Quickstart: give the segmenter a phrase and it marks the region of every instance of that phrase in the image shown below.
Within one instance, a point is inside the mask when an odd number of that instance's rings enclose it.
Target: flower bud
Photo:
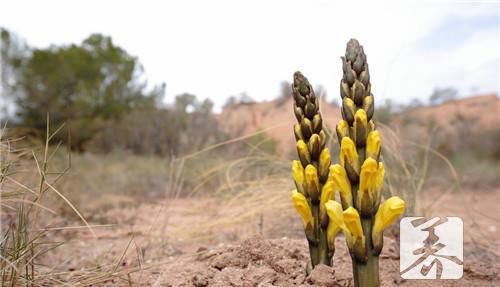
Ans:
[[[340,155],[340,164],[344,167],[351,182],[357,182],[358,180],[360,170],[358,160],[358,154],[354,142],[348,137],[344,137],[341,142]]]
[[[340,120],[337,125],[336,127],[336,131],[338,139],[339,144],[340,144],[343,137],[349,137],[349,132],[350,128],[346,120]]]
[[[353,100],[347,97],[343,99],[342,108],[342,115],[345,121],[346,120],[348,123],[350,127],[353,124],[354,120],[354,116],[356,109]]]
[[[354,135],[353,137],[358,147],[362,147],[365,146],[366,142],[367,128],[367,121],[366,112],[362,109],[358,109],[354,117],[354,122],[353,129]]]
[[[291,89],[293,90],[293,95],[295,102],[296,106],[302,109],[303,108],[305,107],[306,103],[306,98],[300,94],[300,93],[295,87]]]
[[[312,213],[311,209],[307,200],[305,196],[295,190],[292,193],[292,200],[295,208],[299,214],[302,218],[304,225],[305,230],[313,230],[314,224]]]
[[[320,157],[319,156],[321,149],[321,140],[318,134],[313,134],[310,138],[308,144],[308,149],[312,160],[316,160]]]
[[[400,197],[394,196],[384,201],[380,206],[375,216],[372,232],[372,243],[375,250],[378,254],[381,250],[383,245],[383,231],[395,221],[400,215],[404,213],[405,207],[405,203]]]
[[[301,194],[306,194],[304,188],[304,169],[300,161],[296,160],[293,160],[292,165],[292,176],[293,178],[298,192],[303,193]]]
[[[311,136],[313,132],[312,129],[312,124],[310,120],[308,118],[304,117],[301,122],[301,130],[302,134],[305,139],[309,139]]]
[[[366,158],[370,157],[374,159],[374,160],[378,160],[381,148],[381,139],[380,132],[378,131],[371,131],[368,135],[366,143]]]
[[[302,135],[301,129],[301,125],[298,123],[294,125],[294,133],[296,141],[300,140],[304,140],[303,136]]]
[[[351,184],[347,175],[345,168],[338,164],[335,164],[330,167],[329,179],[332,180],[336,187],[339,191],[341,199],[343,209],[353,206],[352,193]]]
[[[294,113],[298,122],[301,122],[304,116],[304,114],[302,108],[298,107],[295,102],[294,104]]]
[[[351,86],[353,85],[356,78],[356,74],[354,70],[352,70],[350,62],[348,61],[346,66],[346,70],[344,74],[344,78],[345,82],[347,82],[348,85]]]
[[[370,120],[368,124],[369,128],[368,129],[369,132],[372,131],[376,130],[376,128],[375,124],[373,120]]]
[[[365,87],[369,84],[370,79],[369,77],[369,73],[367,69],[363,71],[362,71],[359,78],[361,82],[362,82]]]
[[[297,150],[298,155],[301,162],[303,166],[306,166],[311,163],[311,158],[309,153],[307,144],[302,140],[298,140],[296,144]]]
[[[310,101],[307,101],[306,106],[305,104],[304,112],[307,118],[313,118],[314,115],[316,111],[317,111],[314,103]]]
[[[328,178],[329,171],[331,163],[331,158],[330,153],[328,148],[324,148],[321,152],[319,158],[318,170],[319,178],[320,182],[325,183]]]
[[[317,170],[312,164],[310,164],[306,166],[305,171],[305,185],[307,194],[310,196],[313,201],[319,199],[319,194],[320,190],[318,177]]]
[[[340,83],[340,91],[341,97],[342,99],[347,97],[348,98],[352,98],[351,95],[351,93],[348,84],[342,79]]]
[[[366,96],[363,100],[362,107],[365,111],[367,116],[367,120],[369,121],[372,119],[374,112],[374,100],[372,95],[368,95],[370,96]]]
[[[320,114],[318,113],[316,113],[313,118],[312,123],[313,132],[315,133],[319,133],[322,129],[322,119]]]
[[[362,105],[365,94],[366,91],[364,86],[360,81],[356,80],[352,88],[353,101],[357,106],[361,106]]]
[[[324,149],[326,145],[326,134],[322,129],[319,134],[320,137],[320,141],[321,149]]]

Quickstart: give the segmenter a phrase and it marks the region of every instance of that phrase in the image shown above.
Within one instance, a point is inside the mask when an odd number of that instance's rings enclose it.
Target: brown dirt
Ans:
[[[220,199],[192,198],[159,201],[155,203],[143,203],[135,207],[125,208],[115,208],[90,218],[93,224],[113,224],[105,227],[95,227],[95,237],[87,230],[83,228],[49,231],[47,238],[49,242],[65,242],[62,246],[46,254],[39,271],[56,273],[57,279],[66,282],[86,282],[95,286],[352,286],[351,275],[351,261],[342,236],[337,238],[333,269],[323,266],[306,277],[305,270],[308,260],[308,252],[300,221],[289,204],[287,196],[272,204],[278,210],[262,209],[257,213],[246,214],[249,208],[241,200],[234,204]],[[422,206],[428,215],[461,216],[464,220],[465,237],[464,256],[464,277],[460,280],[425,281],[401,280],[399,273],[398,245],[392,237],[386,237],[380,265],[382,286],[495,286],[499,279],[500,268],[498,250],[500,235],[498,229],[498,197],[500,189],[492,192],[465,192],[440,194],[434,190],[420,197]],[[73,226],[81,223],[58,218],[50,226]],[[258,206],[261,202],[253,200],[249,206]]]

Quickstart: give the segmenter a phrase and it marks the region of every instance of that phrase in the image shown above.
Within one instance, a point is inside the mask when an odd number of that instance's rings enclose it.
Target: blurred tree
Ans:
[[[79,150],[83,150],[85,145],[99,129],[100,124],[104,121],[110,121],[118,120],[125,114],[133,109],[141,109],[154,108],[164,94],[164,85],[155,88],[150,91],[146,91],[146,84],[139,80],[143,70],[137,59],[113,43],[111,37],[95,34],[84,40],[81,45],[73,45],[61,47],[50,47],[46,49],[34,49],[29,57],[22,64],[17,67],[21,92],[12,95],[17,107],[17,115],[24,125],[44,132],[46,124],[46,113],[49,112],[52,126],[58,126],[64,122],[68,123],[73,131],[72,136],[72,146]]]
[[[19,74],[19,69],[29,55],[30,51],[27,45],[15,35],[4,28],[0,28],[0,104],[2,115],[0,119],[8,118],[14,109],[14,104],[12,101],[13,95],[19,92],[18,85]]]
[[[435,105],[442,104],[451,100],[456,99],[458,92],[455,88],[451,87],[447,87],[449,88],[435,88],[433,92],[429,98],[429,102],[431,105]]]

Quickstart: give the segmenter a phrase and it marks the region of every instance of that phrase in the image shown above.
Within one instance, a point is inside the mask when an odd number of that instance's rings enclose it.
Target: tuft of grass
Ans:
[[[47,116],[47,128],[46,139],[42,151],[38,152],[25,148],[17,148],[22,145],[23,138],[9,138],[7,134],[8,130],[4,127],[0,132],[0,230],[1,234],[0,243],[0,286],[38,286],[44,282],[47,274],[39,269],[39,259],[45,254],[63,244],[47,241],[47,231],[44,227],[44,216],[50,214],[57,214],[44,203],[48,193],[54,194],[68,205],[71,209],[84,223],[86,227],[93,233],[92,229],[84,217],[66,197],[54,186],[67,172],[71,166],[71,151],[67,155],[67,165],[64,169],[57,171],[51,169],[51,161],[60,146],[56,145],[51,153],[50,144],[54,136],[62,130],[63,126],[50,133],[49,119]]]

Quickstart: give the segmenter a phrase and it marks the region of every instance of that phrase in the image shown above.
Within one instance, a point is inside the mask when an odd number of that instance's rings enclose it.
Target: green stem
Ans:
[[[312,204],[312,210],[314,221],[314,239],[309,241],[309,248],[311,259],[312,268],[319,264],[324,264],[331,267],[331,258],[329,254],[326,229],[325,231],[321,226],[321,223],[319,215],[319,204]]]
[[[356,258],[352,257],[353,274],[355,287],[380,287],[379,272],[379,260],[378,256],[374,255],[372,247],[371,236],[372,222],[372,218],[363,218],[362,216],[361,220],[364,234],[365,234],[367,257],[366,262],[361,262],[356,260]]]

